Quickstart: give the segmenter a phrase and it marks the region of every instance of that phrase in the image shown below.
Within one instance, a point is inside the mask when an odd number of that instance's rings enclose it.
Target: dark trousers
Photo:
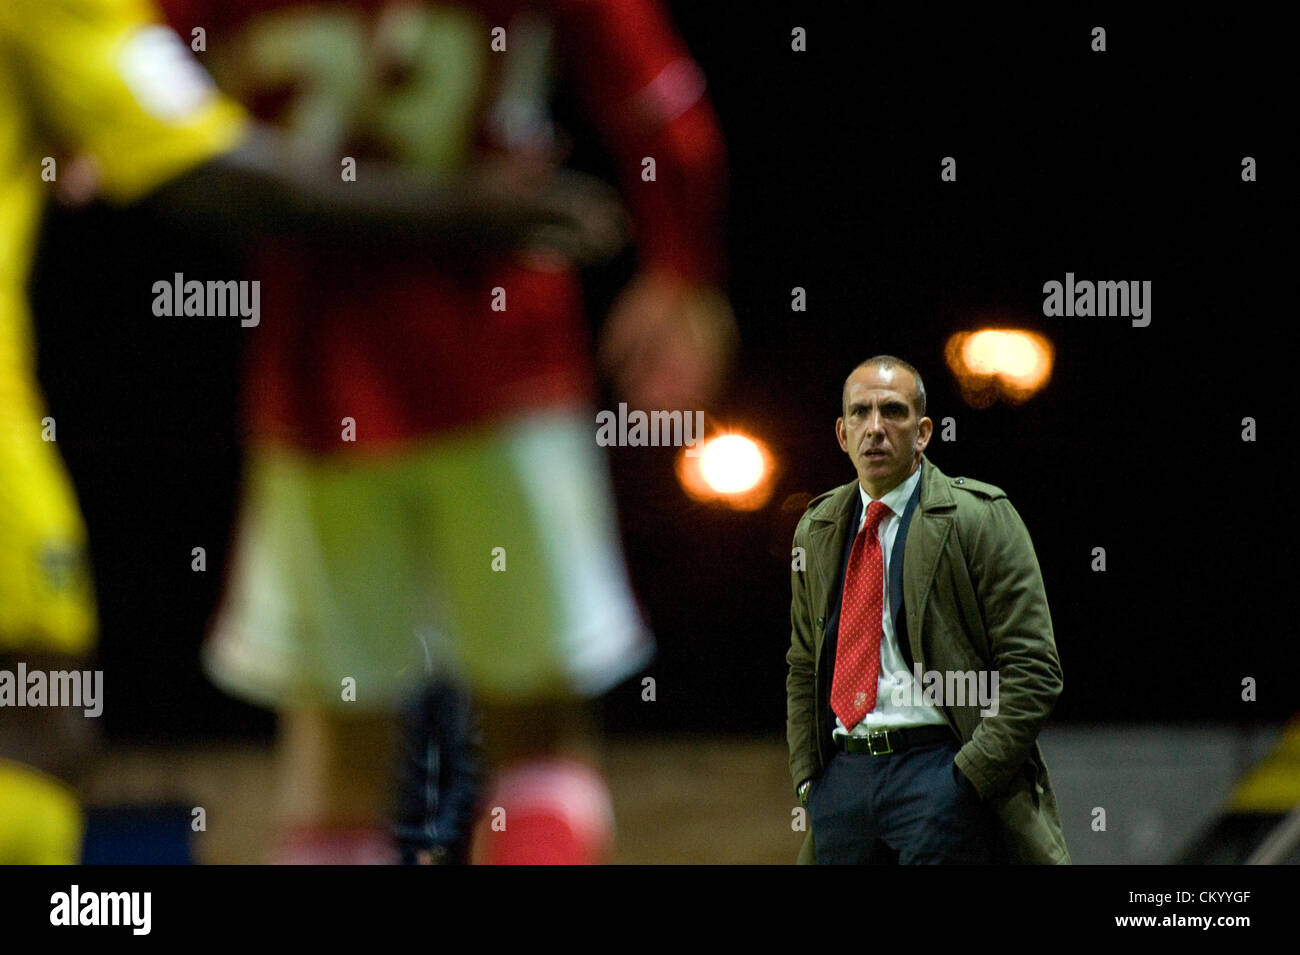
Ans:
[[[883,755],[838,753],[811,785],[807,799],[817,863],[822,864],[987,864],[1003,862],[996,815],[968,780],[955,778],[953,760],[960,746],[956,739]]]

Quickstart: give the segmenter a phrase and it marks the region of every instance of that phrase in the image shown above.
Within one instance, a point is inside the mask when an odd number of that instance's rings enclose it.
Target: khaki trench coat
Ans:
[[[1026,527],[1001,488],[967,478],[949,478],[922,455],[920,496],[905,539],[902,580],[907,636],[912,658],[923,671],[995,671],[999,674],[997,715],[981,716],[977,698],[959,706],[946,699],[941,709],[962,745],[955,762],[997,812],[1009,858],[1017,863],[1058,864],[1070,861],[1048,772],[1036,739],[1064,685],[1041,573]],[[815,778],[834,754],[829,726],[825,725],[830,680],[819,681],[820,668],[834,663],[821,658],[825,624],[838,586],[842,555],[858,485],[856,479],[811,501],[796,530],[792,566],[791,643],[787,658],[788,743],[793,784]],[[815,834],[811,827],[798,861],[812,863]]]

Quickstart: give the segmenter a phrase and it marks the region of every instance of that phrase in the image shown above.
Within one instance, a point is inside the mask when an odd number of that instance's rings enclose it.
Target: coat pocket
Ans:
[[[1053,864],[1059,861],[1064,853],[1064,846],[1043,807],[1043,791],[1036,779],[1030,779],[1021,773],[1013,777],[1013,788],[1008,792],[990,799],[990,803],[1001,822],[1004,840],[1013,862],[1023,864]]]

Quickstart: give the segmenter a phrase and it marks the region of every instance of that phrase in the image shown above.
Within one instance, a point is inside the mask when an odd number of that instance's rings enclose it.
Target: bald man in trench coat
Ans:
[[[969,698],[963,706],[946,699],[940,709],[960,746],[954,761],[996,817],[1005,861],[1032,864],[1070,863],[1057,805],[1037,737],[1064,685],[1041,574],[1027,528],[1003,491],[989,483],[947,475],[919,453],[920,485],[901,519],[888,570],[890,606],[897,638],[920,671],[997,671],[998,701],[996,715],[981,715],[981,701]],[[829,699],[834,660],[822,657],[827,627],[842,584],[844,555],[860,489],[856,479],[811,501],[794,535],[789,673],[787,682],[789,763],[794,786],[816,779],[835,754]],[[814,862],[816,830],[811,824],[798,861]]]

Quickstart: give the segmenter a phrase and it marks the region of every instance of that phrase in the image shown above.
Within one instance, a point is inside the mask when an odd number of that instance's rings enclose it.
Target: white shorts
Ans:
[[[204,651],[204,667],[216,684],[238,697],[273,708],[299,704],[391,709],[428,676],[465,680],[483,700],[513,702],[598,695],[642,669],[653,655],[653,643],[632,594],[620,548],[606,463],[595,445],[594,417],[565,409],[437,439],[397,454],[316,456],[280,448],[258,447],[251,452],[227,591]]]

